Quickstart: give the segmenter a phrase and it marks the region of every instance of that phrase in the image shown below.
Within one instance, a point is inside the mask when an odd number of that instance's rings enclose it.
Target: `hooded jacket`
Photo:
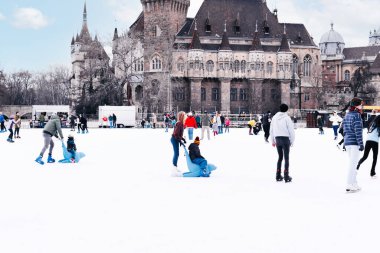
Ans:
[[[291,119],[286,112],[277,112],[272,119],[271,123],[270,134],[272,142],[272,143],[276,143],[275,138],[278,137],[289,137],[290,143],[292,146],[296,138],[295,137],[294,126],[292,121]]]
[[[62,140],[63,138],[63,136],[61,127],[61,123],[59,117],[56,115],[52,115],[50,119],[46,125],[45,126],[43,132],[50,134],[52,136],[56,136],[58,133]]]
[[[344,137],[344,142],[345,146],[354,145],[362,146],[363,144],[363,126],[361,116],[359,112],[355,111],[351,111],[346,114],[346,115],[343,121],[343,129],[345,134]]]

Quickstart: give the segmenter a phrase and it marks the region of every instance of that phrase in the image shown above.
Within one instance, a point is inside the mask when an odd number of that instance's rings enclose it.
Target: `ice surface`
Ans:
[[[380,205],[380,181],[369,177],[372,154],[361,167],[357,180],[363,191],[353,194],[345,194],[347,154],[337,149],[331,129],[325,129],[325,136],[318,135],[318,129],[296,129],[296,143],[290,152],[290,173],[293,178],[293,183],[275,182],[275,172],[277,156],[275,148],[264,142],[263,131],[257,136],[248,136],[248,129],[231,129],[230,134],[224,134],[201,142],[200,148],[203,155],[219,168],[208,178],[170,178],[173,151],[170,141],[170,134],[161,129],[91,129],[89,134],[75,134],[77,149],[87,155],[77,164],[46,164],[42,166],[34,162],[43,145],[41,129],[21,129],[19,138],[14,144],[6,142],[7,134],[0,133],[0,252],[7,253],[168,253],[259,253],[380,252],[378,240]],[[63,157],[60,142],[56,138],[53,156],[57,161]],[[186,163],[182,148],[178,167],[185,171]],[[70,130],[64,130],[64,137],[68,136]],[[200,135],[200,130],[196,130],[194,136]]]

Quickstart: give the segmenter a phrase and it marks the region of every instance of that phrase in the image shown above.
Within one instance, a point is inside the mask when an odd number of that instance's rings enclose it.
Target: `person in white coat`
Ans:
[[[280,112],[276,113],[272,120],[271,124],[270,133],[272,144],[273,147],[277,147],[278,156],[279,156],[277,164],[276,179],[278,181],[285,180],[285,183],[292,181],[292,177],[289,176],[289,158],[290,148],[293,144],[295,140],[295,134],[293,122],[287,113],[289,107],[285,104],[281,104],[280,108]],[[285,163],[284,178],[281,174],[282,161],[285,157]]]
[[[341,121],[342,123],[342,118],[338,115],[336,111],[334,111],[332,116],[330,116],[329,121],[332,122],[332,126],[334,133],[334,140],[337,140],[338,136],[338,129],[340,125]]]

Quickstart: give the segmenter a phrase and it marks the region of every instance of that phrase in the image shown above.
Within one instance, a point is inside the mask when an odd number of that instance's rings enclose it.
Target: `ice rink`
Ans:
[[[321,253],[380,252],[378,233],[380,225],[380,179],[374,180],[369,177],[372,158],[372,152],[359,171],[358,182],[363,191],[352,194],[345,193],[347,166],[346,153],[337,149],[331,129],[325,129],[325,136],[318,135],[318,129],[297,129],[295,144],[290,153],[290,173],[293,178],[293,183],[275,182],[277,155],[275,148],[264,142],[263,131],[257,136],[248,136],[248,129],[231,129],[229,134],[224,134],[201,142],[200,148],[203,156],[219,168],[208,178],[175,178],[170,176],[171,163],[173,154],[170,138],[172,130],[167,134],[163,129],[90,129],[90,134],[74,134],[78,150],[85,153],[86,157],[77,164],[46,164],[42,166],[34,162],[43,145],[42,129],[20,129],[21,138],[12,143],[6,142],[7,134],[0,133],[0,252],[5,253],[216,253]],[[56,160],[62,159],[61,143],[56,138],[53,156]],[[185,172],[186,164],[182,147],[178,167]],[[70,130],[64,130],[64,137],[68,136]],[[200,135],[200,131],[196,129],[195,136]]]

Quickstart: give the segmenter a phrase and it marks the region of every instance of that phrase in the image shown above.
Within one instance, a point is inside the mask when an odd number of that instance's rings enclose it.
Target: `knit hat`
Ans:
[[[194,141],[195,144],[200,145],[200,140],[198,136],[197,136]]]

